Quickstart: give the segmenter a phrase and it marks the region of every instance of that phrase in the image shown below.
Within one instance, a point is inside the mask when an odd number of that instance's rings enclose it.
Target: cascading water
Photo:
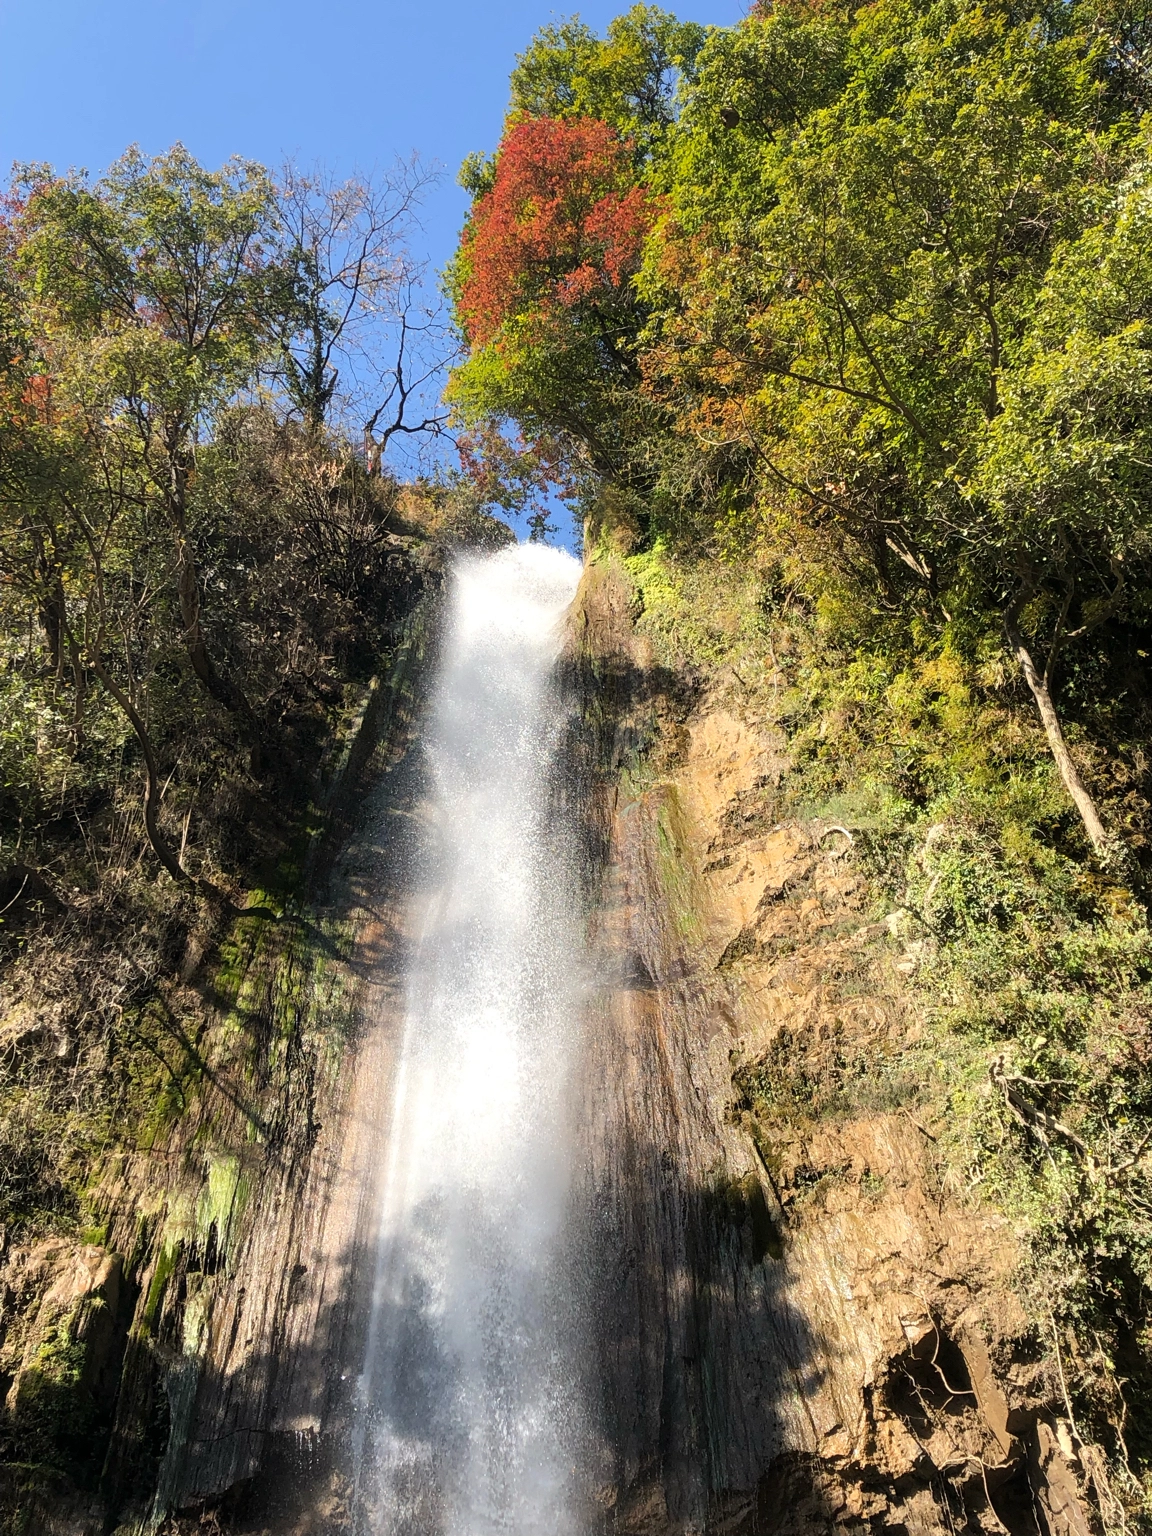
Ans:
[[[380,1108],[388,1129],[376,1281],[360,1402],[357,1460],[357,1529],[367,1536],[563,1536],[577,1527],[570,1487],[578,1423],[562,1231],[569,1154],[564,1092],[576,1042],[578,946],[568,863],[548,821],[550,777],[563,720],[554,677],[564,611],[574,595],[581,567],[562,551],[526,544],[457,562],[438,678],[427,729],[436,829],[430,854],[428,907],[409,975],[407,1014],[392,1106]]]

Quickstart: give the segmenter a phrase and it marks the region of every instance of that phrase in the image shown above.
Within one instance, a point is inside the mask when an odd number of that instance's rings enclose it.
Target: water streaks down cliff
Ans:
[[[569,1526],[567,1485],[573,1452],[571,1337],[560,1241],[567,1171],[565,1089],[577,1034],[575,917],[567,861],[549,829],[547,785],[564,710],[553,680],[562,617],[579,580],[579,564],[558,550],[523,545],[458,564],[427,732],[435,824],[425,882],[430,894],[408,976],[407,1011],[392,1104],[379,1106],[385,1165],[374,1293],[356,1426],[356,1500],[359,1529],[376,1536],[563,1533]]]

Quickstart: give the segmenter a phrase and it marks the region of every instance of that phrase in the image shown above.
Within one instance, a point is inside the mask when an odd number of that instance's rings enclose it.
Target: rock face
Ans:
[[[663,672],[632,628],[630,586],[611,561],[589,566],[575,612],[567,671],[578,709],[557,810],[583,846],[592,977],[576,1116],[582,1149],[572,1202],[591,1427],[581,1477],[592,1491],[587,1526],[624,1536],[812,1536],[829,1531],[1089,1536],[1091,1467],[1078,1460],[1059,1385],[1042,1365],[1010,1283],[1017,1256],[1012,1234],[939,1178],[932,1127],[863,1089],[844,1064],[870,1050],[895,1072],[917,1022],[900,989],[917,956],[892,953],[890,926],[870,922],[848,832],[827,822],[774,821],[771,790],[786,769],[781,742],[691,681]],[[244,956],[243,985],[219,1015],[201,1103],[162,1146],[109,1167],[99,1197],[109,1221],[98,1243],[47,1242],[3,1256],[1,1368],[8,1418],[89,1461],[79,1495],[30,1483],[17,1502],[45,1536],[139,1536],[207,1529],[264,1536],[331,1536],[350,1528],[347,1454],[355,1379],[363,1357],[383,1133],[402,998],[409,852],[421,818],[421,777],[410,703],[424,642],[414,643],[403,671],[365,712],[348,754],[354,794],[332,817],[357,830],[332,871],[329,919]],[[768,1123],[750,1114],[742,1084],[750,1072],[775,1083],[783,1103],[815,1084],[838,1083],[837,1113]],[[329,967],[318,963],[338,928],[347,942]]]
[[[362,751],[361,799],[347,815],[356,832],[331,873],[329,903],[349,946],[336,967],[323,973],[325,995],[300,1000],[315,1011],[321,1031],[333,1015],[345,1016],[350,1028],[304,1055],[286,1090],[286,1132],[235,1172],[219,1166],[219,1263],[206,1262],[203,1237],[179,1288],[167,1285],[157,1327],[168,1314],[179,1320],[178,1349],[168,1348],[163,1385],[171,1422],[151,1507],[135,1528],[153,1529],[159,1516],[211,1510],[223,1529],[288,1532],[339,1529],[346,1510],[349,1425],[357,1376],[361,1368],[374,1264],[380,1159],[396,1039],[402,1019],[402,966],[406,935],[408,870],[422,793],[421,761],[413,730],[418,709],[395,709],[407,685],[419,686],[416,672],[391,683],[391,719],[369,724],[379,746]],[[278,988],[306,992],[317,983],[308,970],[296,979],[282,960],[274,976]],[[202,1193],[195,1227],[202,1234],[210,1216]],[[405,663],[422,670],[419,647]]]
[[[573,632],[573,686],[584,691],[584,744],[575,743],[573,805],[599,876],[590,920],[595,972],[606,981],[591,1010],[586,1078],[577,1120],[587,1135],[582,1187],[591,1346],[588,1387],[599,1399],[598,1441],[591,1452],[607,1527],[625,1533],[752,1532],[775,1536],[827,1531],[1086,1533],[1085,1469],[1077,1462],[1055,1385],[1033,1361],[1025,1317],[1008,1284],[1017,1256],[1011,1232],[938,1180],[931,1130],[895,1107],[852,1103],[803,1129],[766,1128],[741,1109],[740,1066],[779,1062],[782,1090],[804,1075],[819,1079],[860,1042],[895,1058],[915,1023],[899,998],[900,963],[880,975],[873,951],[885,928],[863,921],[863,879],[853,869],[849,832],[823,823],[772,824],[764,816],[781,769],[779,744],[707,698],[678,693],[631,631],[627,585],[608,567],[591,567]]]
[[[18,1422],[66,1418],[61,1431],[83,1438],[102,1405],[106,1408],[113,1394],[123,1337],[119,1327],[122,1274],[122,1257],[94,1244],[79,1246],[51,1239],[14,1253],[6,1271],[6,1300],[13,1313],[19,1316],[21,1300],[30,1295],[35,1298],[22,1329],[13,1329],[4,1342],[5,1363],[12,1367],[4,1408]]]
[[[332,1446],[346,1443],[346,1418],[363,1350],[362,1331],[374,1250],[376,1140],[387,1095],[405,913],[406,862],[422,783],[413,729],[426,650],[433,638],[437,586],[431,582],[425,601],[414,608],[387,675],[367,694],[332,768],[311,870],[312,903],[295,922],[242,921],[218,955],[195,949],[166,998],[165,1033],[193,1062],[199,1082],[151,1145],[106,1159],[92,1201],[99,1242],[48,1241],[0,1250],[0,1362],[6,1470],[0,1493],[28,1530],[62,1536],[142,1536],[212,1509],[227,1526],[253,1504],[258,1529],[305,1529],[340,1509]],[[55,1049],[52,1016],[6,1020],[8,1047]]]

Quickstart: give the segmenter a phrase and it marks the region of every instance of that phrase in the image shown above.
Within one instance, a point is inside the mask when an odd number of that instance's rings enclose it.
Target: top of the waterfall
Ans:
[[[528,637],[554,634],[577,589],[582,570],[581,563],[566,551],[537,543],[521,543],[487,554],[460,554],[452,561],[457,588],[457,615],[465,631],[493,630]]]
[[[581,562],[564,549],[538,542],[517,542],[489,552],[462,551],[454,558],[456,566],[477,568],[481,567],[517,574],[531,580],[553,581],[560,587],[566,587],[571,595],[579,581],[582,570]]]

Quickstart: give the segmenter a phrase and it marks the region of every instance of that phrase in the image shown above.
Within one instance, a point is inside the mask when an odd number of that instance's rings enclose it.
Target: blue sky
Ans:
[[[18,160],[101,171],[132,142],[155,154],[179,139],[203,162],[214,166],[235,152],[275,167],[287,156],[325,163],[338,173],[368,172],[414,150],[445,168],[444,180],[424,203],[424,252],[439,269],[450,256],[467,200],[454,181],[460,161],[473,149],[492,149],[499,135],[511,65],[538,27],[571,11],[525,0],[493,5],[465,4],[462,0],[330,1],[269,0],[0,0],[0,170]],[[667,6],[685,18],[727,26],[745,13],[745,0],[685,0]],[[573,6],[598,31],[629,2]]]

